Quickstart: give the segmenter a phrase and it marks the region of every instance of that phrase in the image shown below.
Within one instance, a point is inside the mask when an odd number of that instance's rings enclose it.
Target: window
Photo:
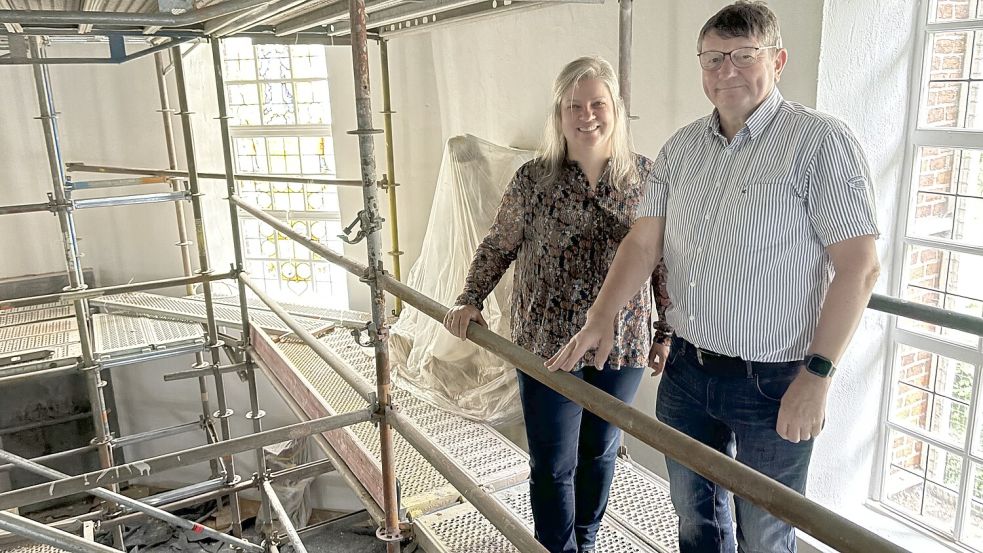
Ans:
[[[327,69],[324,46],[255,44],[248,37],[222,40],[222,47],[233,152],[238,172],[331,178],[336,176],[331,124]],[[262,222],[243,214],[241,222],[245,270],[273,296],[283,301],[292,301],[338,308],[348,308],[346,277],[344,270],[321,259]],[[288,221],[293,228],[340,253],[342,249],[339,203],[336,186],[301,183],[284,183],[256,180],[238,182],[240,196],[275,216]]]
[[[908,300],[975,316],[983,316],[983,0],[934,0],[929,3],[924,29],[924,58],[917,88],[911,97],[919,99],[910,134],[907,217],[899,245],[898,295]],[[874,496],[886,507],[975,551],[983,551],[983,405],[981,377],[983,342],[979,336],[905,319],[898,319],[890,365],[889,393],[885,394],[886,431],[881,480]]]

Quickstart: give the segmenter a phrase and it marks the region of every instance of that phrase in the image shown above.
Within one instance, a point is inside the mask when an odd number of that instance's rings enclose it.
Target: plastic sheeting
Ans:
[[[281,504],[289,515],[294,528],[301,528],[307,526],[312,510],[310,498],[310,486],[316,477],[309,477],[300,479],[284,478],[271,484]],[[275,472],[295,468],[311,461],[311,454],[309,445],[309,436],[262,447],[268,470]],[[281,532],[284,526],[276,520],[277,527]],[[260,526],[271,521],[259,520]],[[261,512],[256,519],[262,519]]]
[[[408,273],[407,284],[446,305],[451,305],[462,290],[473,254],[493,222],[506,187],[519,167],[534,156],[532,152],[499,146],[470,135],[452,137],[445,147],[430,217],[420,256]],[[441,323],[407,305],[391,330],[391,356],[399,383],[421,398],[441,408],[465,417],[492,423],[502,423],[514,420],[521,414],[514,367],[469,341],[462,341],[445,330]],[[505,337],[510,337],[510,306],[512,275],[511,268],[484,303],[483,315],[491,330]]]

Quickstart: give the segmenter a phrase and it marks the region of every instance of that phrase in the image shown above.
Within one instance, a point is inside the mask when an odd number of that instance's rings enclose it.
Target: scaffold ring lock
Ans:
[[[384,542],[398,542],[402,541],[403,537],[402,532],[397,529],[395,533],[393,534],[388,533],[384,527],[379,527],[376,532],[376,537],[380,540]]]
[[[263,418],[267,414],[262,410],[257,410],[256,415],[251,411],[246,413],[245,416],[248,419],[258,420]]]
[[[231,417],[234,413],[234,410],[230,409],[226,409],[223,415],[221,410],[217,410],[211,415],[215,418],[222,419]]]

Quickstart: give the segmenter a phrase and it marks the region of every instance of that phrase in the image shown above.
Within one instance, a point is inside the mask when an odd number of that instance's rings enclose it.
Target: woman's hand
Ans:
[[[463,340],[466,339],[468,325],[472,321],[483,327],[487,328],[487,324],[478,308],[472,305],[459,305],[450,309],[445,316],[443,322],[445,328],[455,336]]]
[[[653,372],[652,372],[651,376],[657,376],[663,372],[670,350],[670,345],[667,343],[653,342],[649,354],[648,363]]]

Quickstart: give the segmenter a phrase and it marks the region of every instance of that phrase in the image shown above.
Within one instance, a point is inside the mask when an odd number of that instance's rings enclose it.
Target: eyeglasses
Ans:
[[[698,54],[700,64],[703,69],[711,71],[719,69],[722,65],[727,57],[729,56],[734,66],[738,68],[747,68],[759,62],[760,51],[779,47],[775,45],[762,47],[746,47],[738,48],[729,52],[711,51],[705,51]]]

